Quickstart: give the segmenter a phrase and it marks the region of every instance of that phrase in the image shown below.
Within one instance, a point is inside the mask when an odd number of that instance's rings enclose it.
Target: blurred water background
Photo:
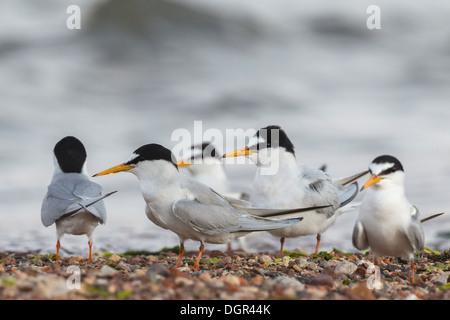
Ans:
[[[44,228],[40,220],[40,206],[53,172],[53,146],[65,135],[74,135],[84,143],[88,153],[88,170],[92,174],[125,161],[133,150],[145,143],[156,142],[172,148],[177,142],[171,140],[171,133],[178,128],[193,130],[195,120],[201,120],[203,129],[259,128],[271,124],[281,125],[295,144],[298,161],[314,166],[326,164],[332,177],[340,177],[363,171],[377,155],[391,154],[399,158],[405,167],[407,195],[420,209],[423,217],[445,210],[447,214],[424,225],[427,248],[440,249],[450,248],[450,133],[450,29],[448,25],[450,2],[446,0],[425,1],[372,1],[226,0],[154,1],[144,0],[39,0],[2,0],[0,19],[0,250],[55,252],[55,227]],[[107,200],[108,222],[95,231],[94,249],[118,252],[132,249],[153,251],[179,244],[176,235],[155,226],[146,218],[138,181],[132,174],[123,174],[94,178],[107,191],[120,190]],[[343,216],[322,237],[322,250],[338,249],[352,251],[351,234],[357,210]],[[250,190],[255,170],[253,165],[230,165],[226,166],[234,191]],[[248,249],[257,251],[278,249],[279,239],[263,234],[248,241]],[[86,237],[65,236],[61,241],[65,252],[88,254]],[[74,3],[81,8],[81,30],[68,30],[66,8]],[[381,30],[368,30],[366,8],[373,3],[381,8]],[[314,250],[315,236],[287,240],[285,248],[305,247]],[[188,240],[187,248],[197,249],[198,244]],[[226,246],[207,245],[207,249],[222,249]]]

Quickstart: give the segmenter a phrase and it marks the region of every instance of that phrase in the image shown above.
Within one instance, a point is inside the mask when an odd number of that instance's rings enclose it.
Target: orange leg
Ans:
[[[92,245],[93,243],[89,241],[88,240],[89,250],[89,257],[88,261],[92,261]]]
[[[380,269],[379,268],[379,258],[374,258],[374,265],[376,266],[375,271],[375,279],[378,279],[379,275],[378,273]]]
[[[321,234],[317,234],[316,238],[317,240],[316,245],[315,254],[318,254],[319,250],[319,247],[321,239]]]
[[[284,245],[285,239],[283,236],[281,239],[280,237],[280,254],[284,253],[283,252]]]
[[[182,242],[180,245],[180,250],[177,262],[175,267],[180,267],[183,255],[184,255],[185,247],[184,249],[184,245]]]
[[[58,239],[56,246],[57,251],[56,254],[56,260],[60,259],[59,258],[60,241]]]
[[[414,259],[412,259],[411,262],[411,283],[414,284],[415,284],[414,277],[415,270],[415,266]]]
[[[201,258],[204,250],[204,245],[202,241],[199,249],[199,252],[196,262],[193,267],[190,268],[193,270],[198,270],[199,265],[200,261]]]

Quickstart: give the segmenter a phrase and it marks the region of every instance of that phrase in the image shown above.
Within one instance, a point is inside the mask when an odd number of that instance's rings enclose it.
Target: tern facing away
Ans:
[[[68,136],[59,141],[54,148],[54,164],[55,168],[54,173],[41,207],[41,219],[44,226],[47,227],[55,223],[57,235],[57,246],[56,259],[59,259],[60,239],[64,234],[81,235],[85,234],[88,238],[89,252],[89,261],[92,261],[92,255],[93,233],[98,224],[104,224],[106,221],[106,211],[105,206],[102,200],[117,191],[103,195],[103,188],[98,184],[91,181],[87,173],[86,160],[87,154],[84,146],[76,137]]]
[[[384,155],[376,158],[369,164],[369,170],[372,175],[361,189],[366,189],[370,187],[366,192],[359,208],[359,214],[354,227],[352,239],[354,247],[360,250],[371,248],[376,264],[378,264],[378,257],[387,256],[400,257],[411,261],[411,281],[414,285],[414,252],[424,250],[424,235],[418,209],[409,202],[405,194],[405,176],[403,167],[399,160],[389,155]]]
[[[326,204],[331,204],[329,208],[319,209],[301,216],[305,219],[300,223],[276,230],[268,231],[273,235],[280,238],[280,253],[283,252],[285,237],[296,237],[316,234],[317,239],[315,253],[318,253],[322,233],[335,223],[336,217],[346,211],[342,207],[351,202],[356,196],[358,192],[358,185],[356,180],[366,174],[367,171],[339,180],[332,180],[324,170],[313,168],[297,163],[294,150],[294,146],[283,129],[278,126],[268,126],[259,130],[249,141],[247,146],[224,155],[226,157],[246,156],[258,166],[249,201],[257,206],[284,209],[288,208],[320,206]]]
[[[170,230],[178,235],[180,242],[180,251],[176,267],[179,267],[184,253],[184,242],[188,239],[201,242],[199,252],[195,265],[191,268],[197,269],[204,249],[204,242],[218,244],[223,244],[254,231],[264,231],[288,226],[300,222],[302,218],[286,219],[255,217],[251,214],[253,211],[275,217],[279,214],[284,214],[286,210],[271,210],[250,208],[250,204],[244,201],[223,196],[207,186],[179,173],[177,163],[174,156],[170,150],[158,144],[147,144],[135,150],[126,162],[103,171],[93,176],[98,176],[125,171],[133,173],[139,180],[143,197],[146,203],[146,215],[153,223],[162,228]],[[289,212],[305,211],[311,209],[304,209],[292,210]]]

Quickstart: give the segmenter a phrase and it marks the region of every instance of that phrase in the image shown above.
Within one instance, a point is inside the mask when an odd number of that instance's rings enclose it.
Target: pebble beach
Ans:
[[[329,252],[322,251],[318,255],[286,251],[282,254],[264,253],[250,253],[242,251],[223,252],[218,250],[205,251],[198,270],[191,270],[197,252],[186,252],[182,267],[175,268],[177,257],[177,247],[156,253],[141,252],[113,253],[96,253],[91,261],[86,261],[80,256],[66,257],[56,260],[54,254],[42,255],[31,252],[0,253],[0,299],[5,300],[188,300],[221,300],[225,301],[250,300],[266,301],[273,300],[450,300],[450,251],[439,252],[432,250],[426,250],[415,258],[416,266],[415,284],[411,284],[410,263],[393,258],[384,258],[380,265],[378,283],[375,277],[375,269],[369,253],[347,253],[336,250]]]

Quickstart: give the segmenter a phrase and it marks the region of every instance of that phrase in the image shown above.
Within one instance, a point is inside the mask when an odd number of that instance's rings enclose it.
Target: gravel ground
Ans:
[[[179,268],[174,268],[177,258],[177,247],[157,253],[131,252],[123,254],[97,253],[89,263],[78,256],[62,258],[56,261],[54,255],[37,255],[32,252],[0,253],[0,299],[5,300],[71,300],[75,299],[90,300],[104,299],[119,300],[307,300],[450,300],[450,251],[439,252],[427,250],[416,257],[416,285],[410,283],[410,263],[393,258],[382,259],[377,276],[369,255],[344,253],[337,250],[316,255],[288,252],[283,254],[212,251],[205,251],[199,269],[195,271],[188,267],[193,265],[196,252],[187,252],[184,257],[184,265]]]

